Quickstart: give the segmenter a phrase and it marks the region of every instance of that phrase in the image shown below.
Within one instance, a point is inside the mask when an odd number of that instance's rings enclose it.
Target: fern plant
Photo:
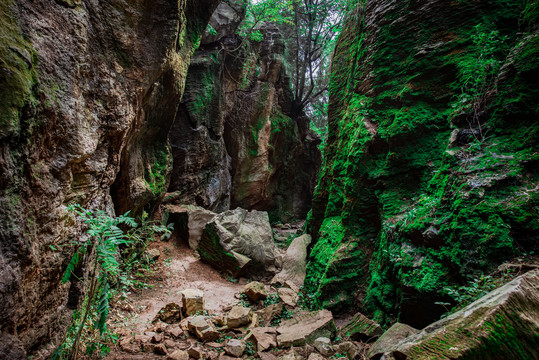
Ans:
[[[69,211],[74,212],[78,217],[88,228],[86,232],[89,237],[83,241],[74,242],[76,249],[72,258],[69,263],[62,279],[62,283],[66,283],[72,277],[77,266],[89,251],[93,252],[91,257],[90,270],[88,277],[89,290],[82,304],[80,311],[75,311],[73,325],[68,329],[64,341],[54,352],[52,359],[78,359],[83,342],[87,354],[91,355],[98,350],[105,354],[110,350],[108,344],[115,337],[108,331],[106,322],[109,311],[109,302],[112,296],[112,289],[111,280],[121,279],[122,272],[129,268],[135,256],[134,250],[138,246],[143,252],[146,248],[148,239],[152,239],[155,233],[162,233],[166,236],[170,236],[171,228],[155,225],[148,220],[148,215],[144,213],[142,219],[143,225],[139,227],[134,218],[128,216],[129,212],[114,218],[102,210],[90,211],[76,204],[68,207]],[[122,262],[121,248],[127,259]],[[129,229],[124,231],[120,226]]]

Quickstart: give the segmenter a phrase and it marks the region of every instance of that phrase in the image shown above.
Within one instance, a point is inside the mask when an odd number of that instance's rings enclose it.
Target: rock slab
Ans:
[[[332,313],[327,310],[322,310],[318,312],[313,312],[301,315],[289,320],[284,321],[277,329],[279,333],[277,340],[279,347],[303,346],[303,345],[311,343],[316,339],[320,337],[332,337],[336,332],[336,328]]]

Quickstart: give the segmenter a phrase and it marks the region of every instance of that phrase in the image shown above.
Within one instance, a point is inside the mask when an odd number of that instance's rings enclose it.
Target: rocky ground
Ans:
[[[119,340],[107,359],[227,359],[234,358],[289,359],[362,358],[368,346],[363,342],[340,336],[332,313],[328,311],[309,312],[299,305],[298,288],[290,281],[284,286],[270,284],[271,278],[266,278],[265,283],[234,278],[220,273],[198,259],[198,255],[177,237],[167,242],[153,242],[147,253],[156,257],[155,263],[144,271],[140,271],[135,279],[146,285],[128,294],[115,304],[110,326],[119,336]],[[274,229],[276,238],[284,243],[286,238],[291,239],[302,223],[280,225]]]

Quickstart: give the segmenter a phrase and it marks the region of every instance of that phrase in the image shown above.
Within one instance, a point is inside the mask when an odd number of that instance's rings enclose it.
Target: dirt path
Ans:
[[[211,267],[197,259],[194,252],[185,244],[173,238],[167,242],[153,242],[148,249],[157,249],[162,253],[151,269],[156,272],[144,280],[151,288],[138,290],[129,295],[125,303],[120,303],[113,315],[111,324],[113,328],[117,329],[121,328],[130,332],[143,333],[147,326],[154,318],[158,311],[170,302],[181,303],[181,291],[190,288],[196,288],[204,291],[205,299],[205,308],[209,313],[222,314],[233,305],[238,302],[235,295],[241,291],[242,285],[227,280]]]

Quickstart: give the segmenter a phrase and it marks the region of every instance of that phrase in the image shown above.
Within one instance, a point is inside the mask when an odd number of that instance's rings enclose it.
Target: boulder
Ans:
[[[158,355],[167,355],[167,350],[165,345],[163,344],[155,344],[153,348],[153,352]]]
[[[277,330],[272,327],[258,327],[250,330],[250,331],[245,338],[246,340],[255,344],[257,351],[261,352],[273,347],[277,347],[277,342],[276,338],[277,334]]]
[[[278,295],[280,300],[286,305],[291,307],[295,307],[296,306],[299,299],[297,292],[289,288],[279,288],[278,291]]]
[[[181,319],[181,305],[174,303],[169,303],[158,312],[153,321],[154,322],[159,320],[169,324],[178,323]]]
[[[238,328],[242,326],[247,325],[251,322],[253,314],[252,310],[250,308],[239,306],[234,306],[227,315],[227,327],[231,329]]]
[[[348,357],[349,360],[352,360],[356,358],[360,352],[360,347],[354,343],[350,341],[346,341],[334,346],[334,349],[335,353],[344,354]]]
[[[266,299],[267,295],[266,289],[264,284],[256,281],[251,282],[244,286],[244,288],[242,292],[243,293],[248,297],[250,301],[255,302]]]
[[[178,232],[181,237],[188,240],[189,247],[194,250],[197,248],[199,242],[204,228],[216,215],[216,213],[198,206],[192,205],[184,205],[180,206],[176,205],[168,205],[164,208],[168,211],[170,219],[175,225],[175,231]]]
[[[310,360],[325,360],[326,358],[320,354],[315,352],[314,352],[310,354],[309,355],[307,359]]]
[[[331,312],[327,310],[322,310],[317,312],[312,312],[301,315],[289,320],[283,321],[277,329],[279,333],[277,337],[278,346],[282,347],[301,346],[307,343],[312,343],[317,337],[332,337],[336,332],[335,323]]]
[[[181,350],[176,350],[167,356],[167,360],[189,360],[189,356],[188,352]]]
[[[225,345],[225,352],[230,355],[236,357],[241,357],[246,349],[246,345],[244,341],[236,339],[228,339]]]
[[[291,351],[284,355],[279,358],[279,360],[303,360],[303,357],[300,355],[295,351]]]
[[[203,341],[213,341],[218,339],[220,335],[214,328],[209,321],[206,320],[202,315],[187,318],[187,324],[189,331],[195,335],[198,338]]]
[[[202,290],[196,289],[186,289],[181,292],[182,296],[182,300],[183,308],[187,316],[190,316],[198,314],[202,314],[204,310],[204,294]]]
[[[202,359],[203,357],[203,352],[202,348],[197,346],[193,346],[188,349],[187,352],[190,357],[194,359]]]
[[[371,359],[377,359],[383,356],[387,358],[404,358],[417,360],[428,359],[480,359],[484,360],[505,359],[539,359],[539,285],[539,270],[535,270],[518,277],[505,285],[491,292],[459,311],[426,327],[421,331],[393,344],[387,343],[384,348],[377,346],[369,353]]]
[[[133,354],[139,353],[141,349],[140,343],[136,341],[135,340],[133,336],[125,336],[119,340],[119,346],[121,350],[128,353]],[[5,354],[8,352],[4,353]]]
[[[322,355],[327,357],[331,355],[332,353],[331,345],[331,341],[329,338],[325,337],[320,337],[316,339],[315,339],[313,343],[313,345],[318,352]]]
[[[161,254],[159,250],[157,249],[149,249],[145,252],[148,259],[148,260],[152,261],[156,261],[160,256]]]
[[[305,234],[294,239],[287,249],[282,261],[282,269],[279,273],[275,275],[271,282],[274,284],[284,284],[287,282],[293,283],[297,288],[301,288],[303,286],[306,274],[307,253],[307,249],[311,241],[311,235]]]
[[[379,337],[383,332],[381,326],[377,323],[369,319],[365,316],[358,312],[338,331],[344,337],[359,341],[371,341]]]
[[[197,250],[202,260],[210,264],[217,269],[236,275],[242,274],[249,275],[263,275],[275,273],[278,263],[276,256],[276,250],[267,213],[255,210],[249,211],[239,208],[234,210],[226,211],[218,215],[209,223],[204,228]]]
[[[260,310],[256,311],[256,313],[264,326],[269,326],[274,318],[277,316],[281,315],[283,307],[284,306],[280,303],[276,304],[272,304]]]
[[[400,323],[395,323],[386,331],[380,337],[371,347],[368,352],[368,357],[377,356],[381,356],[385,351],[387,349],[403,340],[411,335],[415,334],[420,331],[408,325]]]

